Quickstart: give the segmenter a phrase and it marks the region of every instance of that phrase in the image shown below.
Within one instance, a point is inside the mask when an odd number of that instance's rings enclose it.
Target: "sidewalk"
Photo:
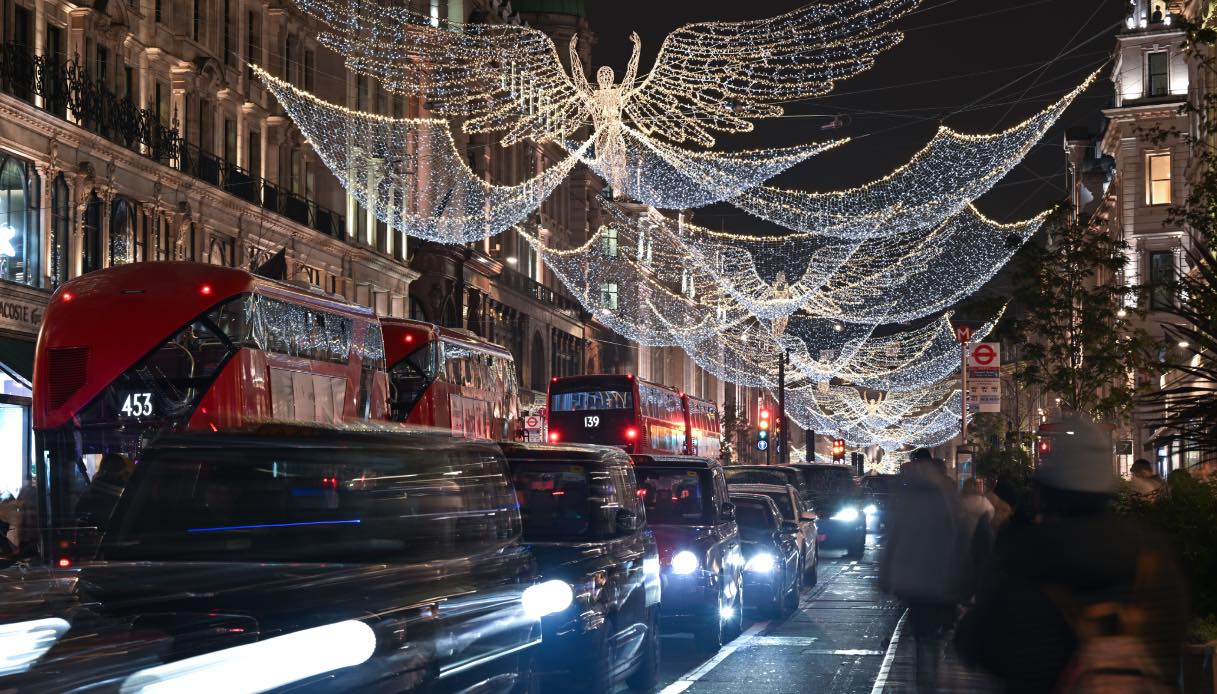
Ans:
[[[915,681],[915,649],[911,629],[907,627],[907,620],[902,617],[895,631],[874,689],[872,693],[911,694],[917,691]],[[1001,688],[993,679],[982,673],[971,670],[960,663],[948,639],[943,660],[939,666],[939,685],[936,691],[945,694],[985,694],[1002,692]]]

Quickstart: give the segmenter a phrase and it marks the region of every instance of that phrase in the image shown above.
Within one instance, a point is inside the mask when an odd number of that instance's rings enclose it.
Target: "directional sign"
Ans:
[[[957,340],[960,344],[966,344],[971,340],[972,332],[972,327],[968,325],[960,325],[955,327],[955,333]]]
[[[968,388],[969,409],[978,412],[1001,412],[1001,394],[1000,343],[987,342],[973,345],[967,352]]]
[[[763,451],[767,450],[769,444],[767,440],[761,439],[763,440],[758,440],[756,445],[758,450]]]

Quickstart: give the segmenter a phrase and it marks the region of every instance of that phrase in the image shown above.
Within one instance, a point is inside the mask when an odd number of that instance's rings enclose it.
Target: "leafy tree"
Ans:
[[[1014,295],[1022,310],[1020,316],[1012,321],[1011,332],[1023,358],[1014,376],[1022,387],[1037,387],[1060,398],[1062,409],[1088,412],[1097,417],[1123,416],[1134,402],[1135,388],[1127,376],[1132,371],[1149,365],[1154,344],[1150,336],[1129,322],[1131,310],[1124,307],[1132,289],[1117,280],[1125,264],[1125,244],[1086,222],[1071,220],[1068,208],[1060,208],[1048,222],[1046,243],[1028,247],[1021,257],[1021,267],[1015,278]]]

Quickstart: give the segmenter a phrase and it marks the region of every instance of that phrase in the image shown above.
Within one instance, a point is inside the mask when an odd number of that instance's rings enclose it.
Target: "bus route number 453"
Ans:
[[[152,393],[148,392],[134,392],[126,394],[123,398],[118,412],[125,417],[147,417],[152,415],[154,410],[153,406]]]
[[[600,416],[584,416],[584,424],[585,428],[596,428],[600,426]]]

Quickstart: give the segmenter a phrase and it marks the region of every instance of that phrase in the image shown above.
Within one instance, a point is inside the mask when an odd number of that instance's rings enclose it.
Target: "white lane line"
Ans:
[[[714,657],[697,667],[691,670],[669,685],[661,690],[659,694],[679,694],[689,688],[697,681],[706,675],[737,650],[747,645],[770,624],[767,620],[755,624],[734,640],[721,648]]]
[[[870,694],[881,694],[885,689],[896,654],[908,613],[907,608],[902,614],[896,625],[874,684]]]

